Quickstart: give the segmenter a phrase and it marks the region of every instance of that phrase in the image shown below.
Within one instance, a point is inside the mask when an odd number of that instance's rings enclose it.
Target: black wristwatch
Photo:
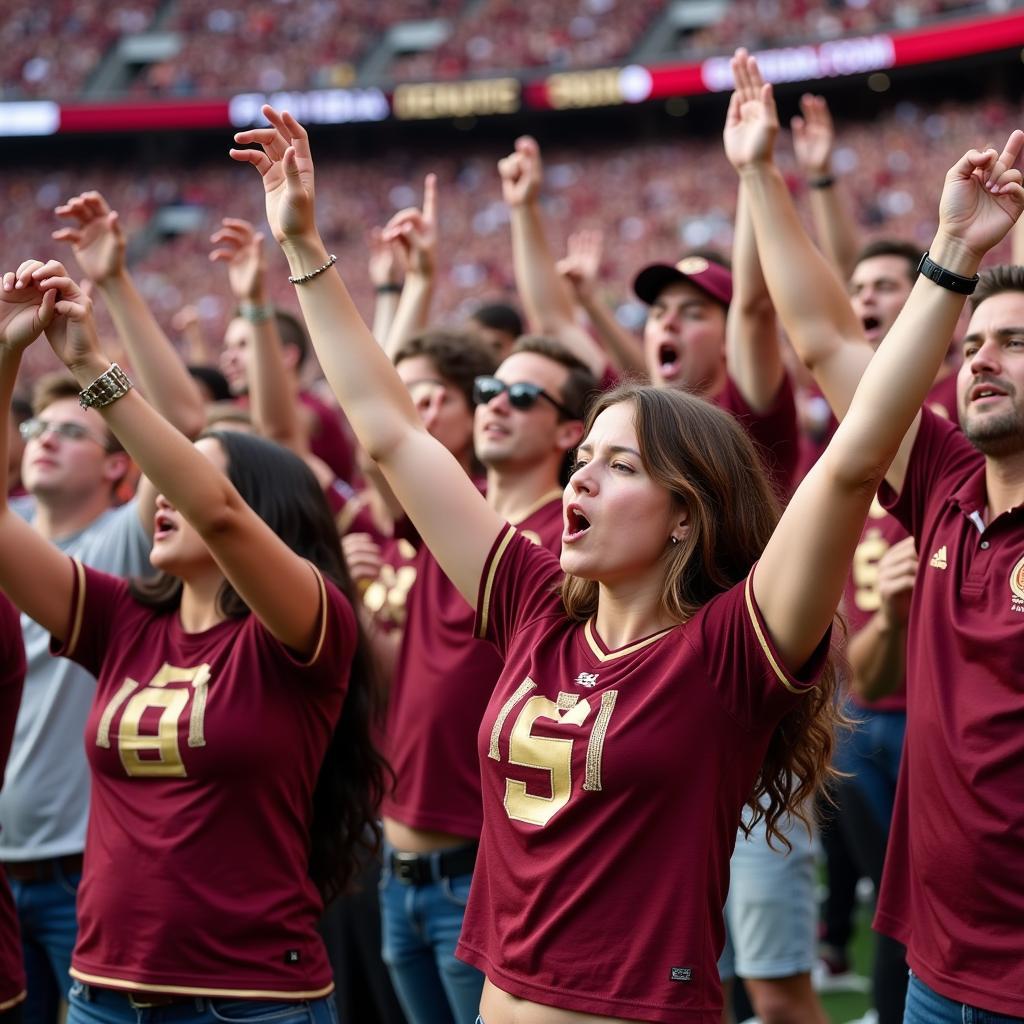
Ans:
[[[959,294],[966,295],[972,294],[975,290],[979,281],[979,275],[975,274],[971,277],[962,276],[946,269],[934,262],[927,251],[921,257],[918,267],[918,272],[942,287]]]

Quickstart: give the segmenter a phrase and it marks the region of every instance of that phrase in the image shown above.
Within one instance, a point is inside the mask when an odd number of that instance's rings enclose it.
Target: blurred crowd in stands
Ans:
[[[95,0],[56,0],[38,5],[15,5],[0,25],[0,98],[73,99],[120,38],[154,29],[179,34],[182,46],[175,56],[139,67],[129,88],[132,96],[213,96],[248,90],[306,89],[348,85],[359,75],[360,65],[390,26],[428,19],[445,19],[448,33],[438,46],[414,53],[395,52],[375,73],[381,80],[449,79],[514,70],[591,67],[627,59],[666,9],[665,0],[393,0],[385,5],[374,0],[134,0],[110,6]],[[654,60],[724,52],[740,39],[753,48],[873,32],[886,27],[905,28],[944,14],[1008,8],[1011,0],[729,0],[705,28],[689,24],[665,35],[668,49]]]
[[[0,170],[0,187],[8,198],[1,222],[6,251],[71,260],[70,252],[48,236],[59,225],[52,212],[85,177],[119,210],[135,278],[171,336],[180,335],[179,311],[190,306],[204,335],[216,346],[233,311],[225,275],[208,263],[209,237],[224,213],[263,223],[262,196],[247,185],[246,168],[218,161],[183,172],[175,167],[116,169],[106,166]],[[675,139],[610,147],[593,140],[559,144],[544,137],[546,214],[552,245],[561,252],[570,231],[600,227],[605,234],[600,290],[624,324],[637,326],[643,313],[628,288],[632,270],[654,259],[672,262],[684,251],[711,246],[730,251],[736,177],[724,160],[719,139],[687,137],[684,118]],[[399,151],[373,158],[319,159],[319,219],[324,234],[365,317],[372,317],[373,291],[367,271],[365,225],[383,225],[399,209],[421,203],[424,174],[438,174],[441,252],[450,256],[437,275],[436,319],[458,323],[479,300],[508,298],[514,293],[508,222],[495,165],[503,149],[485,152],[467,142],[464,152],[449,146],[437,153]],[[933,231],[939,181],[920,175],[920,169],[946,166],[978,135],[994,137],[1021,118],[1022,110],[992,99],[977,105],[948,104],[923,110],[906,101],[868,124],[841,124],[833,165],[866,237],[894,235],[926,243]],[[295,303],[283,262],[269,246],[273,300],[288,308]],[[787,143],[780,146],[780,161],[796,194],[806,188]],[[184,213],[195,229],[175,235],[159,233],[162,220],[181,222]]]

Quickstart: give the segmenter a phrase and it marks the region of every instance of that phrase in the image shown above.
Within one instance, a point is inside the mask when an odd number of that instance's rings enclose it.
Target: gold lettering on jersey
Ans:
[[[890,546],[880,529],[872,527],[867,530],[855,551],[852,563],[852,575],[855,591],[855,605],[863,612],[874,612],[879,609],[881,602],[878,586],[879,571],[878,563]]]
[[[119,756],[127,774],[133,777],[185,777],[187,773],[181,757],[178,734],[181,717],[191,697],[192,706],[189,718],[188,747],[205,746],[204,725],[208,688],[211,677],[210,666],[205,664],[192,668],[183,668],[164,663],[145,686],[129,678],[121,686],[105,707],[97,731],[97,746],[109,748],[111,723],[118,710],[125,705],[116,736]],[[150,708],[159,708],[160,712],[155,733],[143,733],[141,729],[143,716]],[[178,687],[171,688],[171,684],[185,684],[184,688]],[[145,753],[157,756],[143,757]]]
[[[499,745],[499,736],[506,720],[511,712],[527,693],[536,687],[535,683],[527,677],[501,708],[491,732],[488,753],[489,759],[500,760]]]
[[[600,709],[592,731],[587,750],[585,778],[583,789],[587,791],[601,791],[602,787],[601,771],[603,748],[605,739],[617,698],[617,691],[608,691],[602,694]]]

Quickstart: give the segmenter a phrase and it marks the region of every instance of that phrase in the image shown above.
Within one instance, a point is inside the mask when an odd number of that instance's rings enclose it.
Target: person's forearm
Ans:
[[[775,312],[763,274],[745,188],[741,182],[738,194],[732,265],[733,295],[727,316],[726,347],[728,372],[748,405],[756,412],[763,412],[771,407],[778,393],[785,371],[781,356]]]
[[[107,405],[98,409],[109,427],[158,493],[163,494],[201,535],[208,536],[223,528],[226,518],[238,505],[241,500],[224,475],[177,429],[172,425],[135,390]],[[109,361],[96,353],[69,368],[80,388],[85,389],[110,367]]]
[[[11,418],[10,411],[22,357],[21,351],[12,351],[7,348],[0,348],[0,457],[6,466],[12,440],[9,435]],[[0,513],[7,508],[7,491],[5,487],[0,497]]]
[[[250,335],[249,392],[254,426],[264,436],[302,455],[307,454],[308,446],[300,426],[297,392],[294,376],[285,366],[282,345],[273,313],[257,321],[246,317]]]
[[[335,267],[329,269],[296,286],[296,292],[315,349],[326,378],[367,454],[379,463],[385,460],[410,429],[422,430],[422,424],[410,397],[386,354],[371,336]],[[324,265],[330,258],[319,235],[308,235],[287,240],[282,246],[293,276],[305,275]]]
[[[853,271],[860,248],[860,234],[853,217],[850,196],[837,178],[829,186],[809,187],[809,204],[818,239],[822,250],[844,280],[848,280]]]
[[[407,341],[428,327],[434,288],[433,275],[410,271],[406,276],[395,314],[385,338],[374,332],[374,336],[384,344],[384,348],[389,358],[393,359],[395,355]]]
[[[375,293],[375,300],[372,330],[373,335],[382,346],[386,346],[389,337],[389,333],[398,309],[401,290],[401,285],[383,287],[377,286]]]
[[[156,410],[188,437],[195,438],[205,425],[205,415],[200,391],[126,271],[104,280],[99,286],[120,338],[139,377],[139,381]]]
[[[836,273],[808,237],[782,175],[774,165],[765,163],[746,166],[740,174],[746,201],[749,205],[764,279],[783,328],[805,365],[817,376],[819,368],[838,354],[847,342],[862,343],[862,333],[845,288]],[[827,377],[818,380],[833,411],[842,419],[856,386],[856,376],[851,381],[841,374],[839,388],[830,387]],[[870,357],[868,348],[862,361]]]
[[[850,638],[847,648],[847,655],[851,671],[851,690],[861,699],[869,702],[880,699],[895,692],[903,682],[905,674],[906,644],[906,627],[889,622],[883,612],[877,612],[864,628]]]
[[[517,286],[530,328],[534,332],[554,335],[564,323],[574,323],[574,305],[567,288],[557,271],[554,257],[547,242],[540,210],[537,201],[530,201],[511,208],[510,214],[514,272]]]
[[[647,371],[642,348],[637,338],[618,322],[612,310],[592,291],[587,291],[580,294],[580,302],[605,349],[612,361],[622,373],[646,376]]]

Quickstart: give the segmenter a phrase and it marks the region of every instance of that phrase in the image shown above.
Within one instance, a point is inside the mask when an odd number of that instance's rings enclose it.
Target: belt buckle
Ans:
[[[168,1005],[173,999],[168,997],[158,998],[153,1001],[137,999],[134,993],[128,993],[127,997],[130,1006],[135,1009],[151,1009]]]
[[[392,869],[395,877],[398,882],[405,885],[418,885],[418,873],[417,869],[420,863],[420,855],[403,851],[394,851],[392,858]]]

